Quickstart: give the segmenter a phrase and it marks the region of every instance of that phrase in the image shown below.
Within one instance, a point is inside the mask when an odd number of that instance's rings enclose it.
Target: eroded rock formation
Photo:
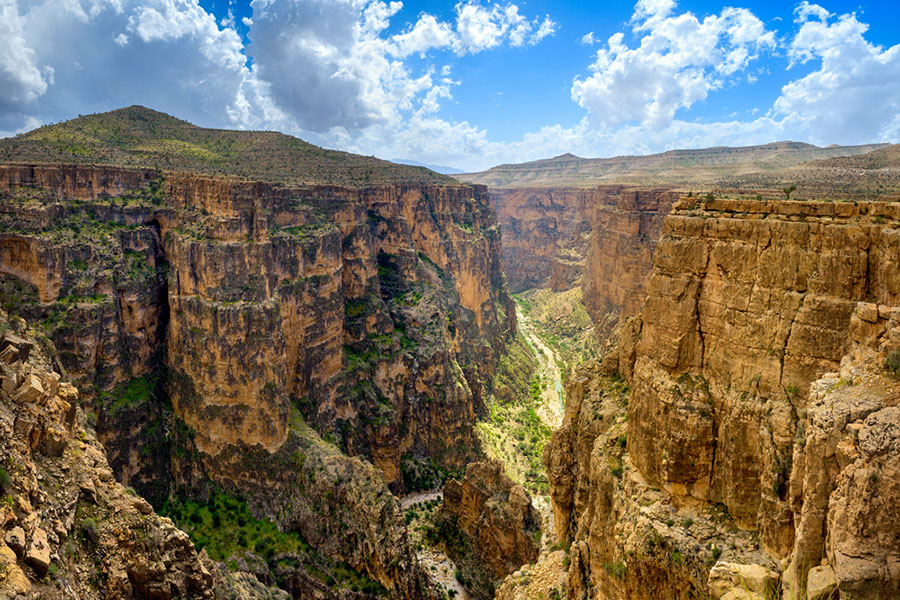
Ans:
[[[684,199],[666,219],[646,287],[647,298],[639,317],[621,323],[617,348],[598,364],[572,379],[567,388],[567,418],[545,453],[559,539],[570,544],[569,598],[678,598],[695,590],[716,590],[714,595],[769,594],[745,589],[731,592],[709,578],[716,561],[724,561],[717,572],[761,572],[795,594],[833,578],[841,592],[864,599],[899,585],[890,548],[897,547],[890,509],[872,510],[895,503],[896,488],[872,473],[892,471],[897,454],[891,439],[896,426],[893,376],[884,372],[885,355],[897,349],[892,317],[898,291],[898,205],[883,203],[838,203]],[[618,402],[614,390],[627,386]]]
[[[461,481],[449,480],[444,487],[439,520],[444,522],[440,527],[445,533],[447,550],[461,565],[464,576],[475,582],[472,591],[476,597],[492,598],[493,594],[493,583],[498,582],[524,564],[536,561],[540,547],[541,521],[539,513],[532,505],[531,499],[522,486],[516,484],[505,474],[503,465],[498,460],[469,464]]]
[[[356,189],[316,186],[298,188],[148,170],[17,166],[4,168],[0,268],[23,299],[18,310],[32,322],[41,322],[59,350],[58,361],[85,391],[118,478],[157,501],[168,494],[166,471],[177,484],[204,488],[209,481],[248,498],[251,508],[286,528],[295,529],[326,554],[368,574],[397,597],[418,598],[431,593],[404,536],[400,512],[383,482],[402,489],[402,457],[429,457],[448,467],[460,467],[480,454],[473,426],[503,347],[515,328],[515,314],[500,271],[499,231],[484,188],[461,185],[397,185]],[[325,446],[304,421],[339,444],[344,452],[369,458],[381,472]]]
[[[0,311],[0,389],[0,487],[5,501],[0,506],[0,598],[160,598],[213,598],[214,577],[203,564],[188,537],[167,519],[159,518],[145,500],[130,493],[114,479],[102,446],[84,426],[78,406],[78,391],[53,371],[48,359],[17,318],[12,323]]]

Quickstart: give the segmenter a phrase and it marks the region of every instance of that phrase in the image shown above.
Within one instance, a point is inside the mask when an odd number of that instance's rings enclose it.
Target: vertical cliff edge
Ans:
[[[568,383],[565,421],[545,453],[558,535],[569,549],[568,590],[569,598],[687,598],[707,594],[714,597],[807,598],[835,588],[854,599],[891,597],[898,593],[896,518],[897,491],[886,475],[896,469],[896,376],[887,368],[900,345],[894,329],[898,299],[898,204],[878,202],[794,202],[688,198],[677,203],[664,223],[640,315],[622,322],[616,347],[600,362],[588,363]]]
[[[204,496],[218,489],[246,498],[254,513],[298,532],[319,551],[371,576],[397,598],[427,596],[427,581],[406,541],[399,509],[385,484],[403,490],[402,464],[425,459],[453,469],[480,455],[474,424],[502,350],[515,329],[515,313],[500,270],[499,231],[484,188],[453,184],[391,184],[357,187],[275,184],[152,169],[61,165],[11,165],[0,167],[0,265],[5,293],[20,314],[39,327],[59,351],[53,360],[82,390],[85,409],[107,449],[117,478],[159,504],[176,488]],[[377,470],[345,455],[358,455],[378,466]]]

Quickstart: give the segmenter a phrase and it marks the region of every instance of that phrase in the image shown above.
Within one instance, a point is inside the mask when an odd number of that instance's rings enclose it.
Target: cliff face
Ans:
[[[627,320],[619,330],[618,348],[591,374],[575,378],[567,390],[567,419],[545,454],[559,535],[575,542],[569,574],[571,598],[596,585],[609,598],[645,598],[648,590],[678,598],[683,590],[715,588],[717,597],[725,592],[709,572],[718,559],[779,574],[786,566],[785,584],[806,590],[808,569],[827,557],[842,588],[857,598],[897,586],[897,575],[866,549],[885,542],[878,531],[864,526],[871,499],[893,498],[895,490],[873,478],[866,493],[855,487],[876,464],[890,472],[896,456],[886,426],[893,400],[883,372],[884,354],[897,346],[887,329],[900,285],[897,275],[897,205],[881,203],[832,203],[713,200],[700,204],[688,199],[677,203],[665,222],[646,287],[646,302],[638,318]],[[821,391],[832,384],[809,384],[826,373],[838,370],[848,349],[861,347],[859,322],[878,330],[881,356],[865,361],[852,353],[843,362],[863,360],[882,383],[856,392],[853,401]],[[605,377],[627,376],[627,408],[606,399],[615,381]],[[867,410],[852,408],[866,396]],[[722,506],[722,518],[710,518]],[[859,300],[874,302],[857,309]]]
[[[497,212],[503,236],[503,259],[510,289],[519,291],[535,287],[549,287],[556,291],[568,290],[581,280],[585,307],[599,325],[610,313],[632,315],[638,314],[644,298],[643,281],[652,266],[652,255],[661,232],[663,220],[679,194],[666,190],[647,190],[629,189],[624,186],[607,185],[589,189],[567,188],[521,188],[492,190],[491,200]],[[605,334],[610,327],[602,327]]]
[[[376,471],[325,447],[304,421],[340,444],[345,452],[370,457],[393,488],[402,489],[401,456],[431,457],[452,468],[479,454],[473,425],[499,354],[516,322],[500,269],[499,231],[482,187],[437,185],[383,186],[358,189],[317,186],[297,188],[144,170],[14,166],[0,169],[0,189],[6,192],[0,215],[0,271],[23,283],[20,313],[43,326],[60,351],[58,360],[85,391],[118,477],[150,496],[165,498],[167,488],[157,489],[161,472],[170,471],[176,482],[204,487],[206,479],[248,497],[251,506],[285,527],[296,528],[317,548],[366,572],[398,597],[422,597],[426,583],[403,536],[399,512]],[[325,530],[309,506],[334,512]],[[298,497],[288,493],[291,484],[306,491]]]
[[[537,557],[539,548],[540,516],[533,507],[530,498],[522,486],[516,485],[505,474],[501,463],[494,461],[468,464],[463,481],[450,480],[444,487],[442,509],[446,515],[453,515],[461,531],[470,539],[485,568],[497,579],[501,579],[525,563],[533,562]]]
[[[593,206],[607,195],[614,195],[621,187],[592,189],[564,188],[532,188],[498,189],[491,191],[491,201],[496,210],[503,237],[503,262],[510,289],[515,292],[536,287],[550,287],[556,291],[569,289],[582,275],[591,229]]]
[[[0,343],[0,489],[5,499],[0,510],[0,597],[83,598],[213,598],[214,577],[204,566],[187,535],[156,515],[147,501],[127,493],[125,488],[115,481],[101,445],[82,424],[77,391],[71,384],[63,383],[33,339],[24,339],[17,334],[28,336],[21,321],[10,323],[5,313],[0,313],[3,332]]]
[[[676,192],[660,190],[623,190],[616,194],[607,194],[593,207],[591,232],[582,282],[583,299],[585,307],[596,323],[601,323],[611,313],[632,316],[638,314],[644,300],[644,280],[651,269],[653,256],[664,220],[678,196]]]

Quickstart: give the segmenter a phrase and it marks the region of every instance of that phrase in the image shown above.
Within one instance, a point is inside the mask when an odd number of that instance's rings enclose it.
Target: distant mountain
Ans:
[[[427,168],[438,173],[450,175],[453,174],[463,174],[465,171],[453,167],[438,165],[427,164],[412,160],[406,159],[394,158],[389,161],[399,164],[422,167]]]
[[[780,190],[789,185],[797,185],[797,190],[793,197],[806,198],[851,197],[861,199],[883,199],[900,200],[900,145],[884,146],[863,154],[826,158],[779,169],[742,174],[726,178],[719,182],[719,187],[731,189]]]
[[[586,187],[602,184],[621,184],[710,187],[733,177],[762,172],[771,172],[815,160],[860,155],[888,146],[884,144],[856,146],[834,146],[823,148],[799,142],[778,142],[764,145],[733,148],[724,147],[690,150],[674,150],[652,155],[586,159],[570,154],[519,164],[500,165],[479,173],[456,175],[462,181],[484,184],[497,188],[566,186],[571,187]]]
[[[297,138],[279,133],[210,129],[205,129],[163,113],[140,106],[132,106],[108,112],[85,116],[41,128],[10,138],[0,139],[0,162],[56,162],[147,167],[241,177],[287,184],[320,184],[357,186],[392,183],[454,183],[452,179],[420,167],[401,165],[378,159],[318,147]]]

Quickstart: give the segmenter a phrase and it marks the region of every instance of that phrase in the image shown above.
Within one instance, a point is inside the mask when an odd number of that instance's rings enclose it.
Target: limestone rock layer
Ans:
[[[708,588],[736,597],[748,590],[729,591],[706,580],[718,560],[720,571],[767,573],[760,581],[774,578],[787,599],[833,579],[841,592],[856,598],[892,597],[898,587],[894,551],[898,547],[891,509],[898,493],[880,473],[891,473],[897,456],[891,441],[897,422],[892,412],[896,399],[894,376],[885,370],[885,361],[900,345],[893,328],[900,289],[898,262],[900,205],[877,202],[797,202],[686,198],[676,203],[664,222],[640,314],[619,324],[617,346],[602,362],[568,382],[566,419],[545,454],[559,538],[570,545],[569,596],[613,598],[676,597]],[[614,390],[621,389],[623,401],[615,401]]]
[[[166,498],[169,482],[202,489],[210,482],[248,497],[251,507],[285,527],[298,529],[317,547],[371,576],[398,597],[412,598],[430,594],[401,531],[399,512],[383,485],[402,491],[401,460],[432,459],[451,469],[481,455],[473,428],[500,354],[515,329],[515,313],[501,273],[499,230],[484,187],[464,185],[388,185],[358,188],[327,186],[287,187],[235,179],[126,168],[20,165],[0,167],[0,275],[21,301],[19,314],[42,326],[59,351],[56,361],[79,385],[118,478],[156,502]],[[321,452],[319,434],[337,444],[344,453],[369,458],[379,471]],[[334,528],[319,529],[304,500],[334,511]],[[291,484],[306,490],[292,502]],[[316,465],[327,474],[312,482]],[[352,543],[338,542],[354,530]],[[347,477],[362,487],[346,486]],[[322,458],[303,462],[312,453]]]

